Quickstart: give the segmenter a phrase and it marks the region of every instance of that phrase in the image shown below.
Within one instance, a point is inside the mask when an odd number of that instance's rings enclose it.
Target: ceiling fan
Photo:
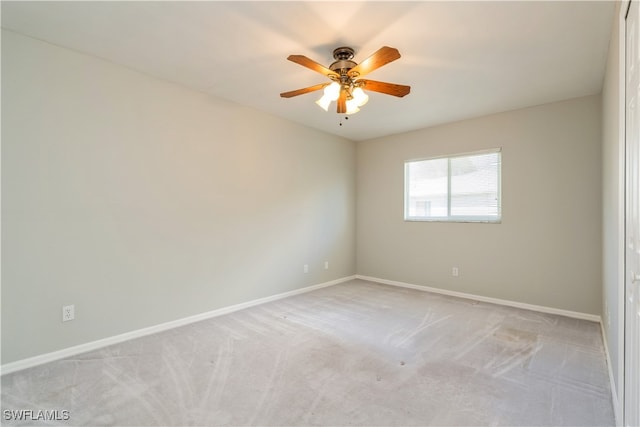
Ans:
[[[327,112],[331,101],[337,101],[337,114],[351,114],[357,112],[368,100],[368,96],[364,93],[363,89],[399,97],[403,97],[410,93],[410,86],[377,81],[361,78],[367,74],[401,57],[398,49],[384,46],[359,64],[353,61],[354,51],[351,47],[338,47],[333,52],[334,61],[328,68],[314,61],[303,55],[291,55],[286,59],[324,75],[332,81],[297,90],[281,93],[280,97],[289,98],[324,89],[324,95],[316,103]]]

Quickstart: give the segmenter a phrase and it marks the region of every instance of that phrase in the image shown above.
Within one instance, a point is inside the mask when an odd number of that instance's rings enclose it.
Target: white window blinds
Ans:
[[[405,167],[405,219],[422,221],[471,221],[498,222],[501,218],[501,150],[486,152],[406,162]]]

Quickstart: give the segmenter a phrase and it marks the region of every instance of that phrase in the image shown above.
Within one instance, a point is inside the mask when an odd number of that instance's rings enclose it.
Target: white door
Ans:
[[[625,426],[640,426],[640,132],[640,112],[638,105],[640,98],[640,9],[638,0],[631,0],[626,19],[626,95],[625,99],[626,109],[626,246],[625,313],[625,367],[624,422]]]

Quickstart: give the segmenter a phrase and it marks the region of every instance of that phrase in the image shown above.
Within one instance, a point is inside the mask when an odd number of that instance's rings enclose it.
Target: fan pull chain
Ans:
[[[343,125],[342,120],[342,115],[340,118],[339,126],[342,126]],[[347,120],[350,118],[348,116],[344,116],[344,119]]]

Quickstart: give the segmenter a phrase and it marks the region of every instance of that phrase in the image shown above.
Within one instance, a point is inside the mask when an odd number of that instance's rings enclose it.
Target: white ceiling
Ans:
[[[614,2],[575,1],[421,2],[264,2],[179,2],[2,2],[2,27],[62,46],[74,49],[308,126],[359,141],[487,114],[598,93],[601,89],[614,10]],[[327,66],[332,62],[332,49],[345,45],[356,49],[355,62],[360,62],[383,45],[396,47],[403,57],[368,75],[371,79],[411,85],[411,93],[403,99],[370,92],[370,102],[340,127],[335,109],[325,112],[313,103],[322,94],[318,92],[289,99],[279,98],[279,93],[328,81],[324,76],[286,60],[288,54],[301,54]]]

